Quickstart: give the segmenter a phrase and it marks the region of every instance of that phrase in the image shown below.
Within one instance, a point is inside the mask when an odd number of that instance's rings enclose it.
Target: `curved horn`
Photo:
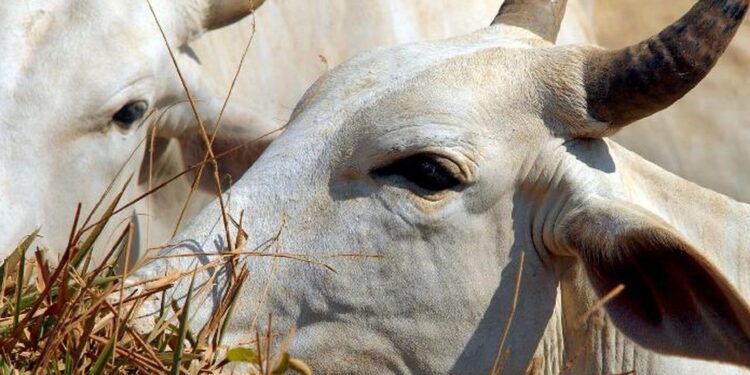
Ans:
[[[207,30],[219,28],[233,23],[243,18],[262,5],[265,0],[208,0],[207,5],[206,12],[203,18],[203,27]]]
[[[589,115],[600,121],[607,122],[615,129],[651,115],[669,106],[682,97],[702,80],[716,63],[736,32],[747,10],[750,0],[700,0],[687,14],[658,34],[638,44],[616,51],[594,51],[587,58],[584,75]]]
[[[528,30],[536,34],[549,42],[554,43],[557,37],[565,11],[567,0],[505,0],[492,24],[492,25],[503,24],[520,27]]]

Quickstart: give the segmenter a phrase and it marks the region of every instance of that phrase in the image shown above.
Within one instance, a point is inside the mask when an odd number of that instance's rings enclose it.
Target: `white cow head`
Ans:
[[[161,118],[156,131],[158,137],[198,137],[198,128],[164,41],[146,1],[107,1],[51,0],[47,1],[5,1],[0,6],[0,21],[3,25],[0,42],[0,122],[3,132],[0,145],[0,255],[8,253],[23,236],[40,227],[49,244],[58,247],[65,243],[77,202],[82,202],[84,217],[129,159],[113,189],[117,191],[128,175],[136,175],[144,154],[143,145],[152,143],[145,137],[155,118]],[[201,75],[200,66],[184,45],[204,31],[225,25],[246,15],[263,1],[219,0],[152,0],[154,11],[161,23],[188,85],[211,132],[212,119],[218,115],[222,102]],[[226,112],[225,130],[218,137],[238,142],[256,137],[270,126],[253,115],[231,107]]]
[[[292,325],[299,326],[290,351],[310,361],[321,373],[489,373],[504,331],[514,317],[500,353],[505,373],[524,373],[559,302],[559,282],[573,265],[581,265],[600,297],[624,284],[626,289],[606,306],[615,324],[641,345],[661,352],[750,365],[750,308],[707,254],[663,216],[652,212],[673,190],[676,196],[694,188],[601,137],[665,107],[686,93],[706,75],[730,40],[747,9],[748,0],[702,0],[684,18],[645,42],[614,52],[586,46],[553,46],[565,1],[506,1],[493,26],[473,34],[438,42],[414,44],[363,54],[323,76],[301,100],[286,130],[232,189],[232,216],[244,211],[249,250],[288,252],[331,265],[337,273],[310,263],[246,257],[252,277],[239,296],[228,333],[232,342],[252,340],[252,330],[272,312],[275,330],[282,333]],[[180,255],[154,261],[141,271],[140,278],[191,270],[225,248],[218,206],[208,207],[166,255]],[[205,324],[219,300],[220,281],[214,293],[195,293],[205,299],[195,303],[195,325]],[[554,336],[542,350],[548,357],[564,350],[561,337]],[[199,272],[196,286],[225,278],[224,272]],[[519,271],[522,275],[517,307],[513,305]],[[177,286],[175,296],[185,296],[186,282]],[[719,237],[704,243],[719,246]]]

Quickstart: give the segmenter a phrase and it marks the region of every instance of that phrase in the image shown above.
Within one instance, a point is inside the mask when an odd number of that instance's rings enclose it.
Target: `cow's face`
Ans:
[[[580,62],[576,54],[557,49],[518,27],[446,42],[408,46],[364,55],[329,73],[309,90],[294,114],[286,133],[275,142],[232,191],[231,206],[245,208],[250,238],[261,243],[281,231],[280,251],[320,256],[328,262],[340,255],[351,255],[350,261],[333,261],[337,273],[306,277],[303,287],[295,277],[304,273],[308,265],[287,265],[275,277],[280,289],[292,284],[317,292],[310,302],[311,316],[325,316],[341,311],[360,311],[371,320],[364,326],[353,321],[363,316],[348,316],[335,329],[335,335],[371,337],[365,342],[337,340],[311,321],[297,321],[303,328],[297,340],[313,346],[299,350],[313,350],[326,358],[349,355],[367,362],[378,337],[386,332],[404,338],[401,349],[415,353],[413,369],[449,369],[464,349],[467,356],[481,355],[483,366],[491,362],[495,346],[512,306],[514,280],[525,255],[524,294],[537,296],[536,303],[520,304],[516,329],[540,335],[555,305],[557,265],[540,243],[544,201],[567,159],[561,127],[586,126],[585,101],[579,100]],[[537,340],[515,335],[509,342],[514,351],[512,373],[533,354]],[[481,328],[470,343],[465,335],[479,324]],[[399,366],[383,357],[383,366]],[[458,367],[456,373],[467,372],[470,368]],[[465,358],[459,366],[470,366]]]
[[[160,111],[174,105],[184,108],[185,95],[160,31],[146,2],[66,1],[7,2],[0,6],[0,19],[4,27],[0,41],[0,123],[4,132],[0,142],[0,212],[0,254],[7,254],[24,235],[39,227],[50,245],[60,246],[66,239],[77,203],[82,201],[84,217],[119,174],[113,190],[118,191],[127,177],[138,172],[148,131]],[[204,101],[210,93],[199,75],[197,63],[182,46],[192,37],[208,28],[226,23],[239,16],[241,12],[216,20],[217,9],[211,9],[214,19],[208,16],[211,2],[174,2],[155,0],[152,4],[195,98]],[[176,121],[180,124],[161,124],[168,136],[183,135],[190,121]],[[190,116],[171,116],[184,120]]]

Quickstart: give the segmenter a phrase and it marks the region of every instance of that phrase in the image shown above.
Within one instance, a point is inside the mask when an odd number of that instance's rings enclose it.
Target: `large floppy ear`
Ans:
[[[196,99],[195,104],[203,126],[198,121],[191,105],[185,102],[170,107],[157,123],[156,136],[163,139],[174,138],[179,141],[183,163],[186,167],[197,165],[207,157],[206,137],[212,141],[212,150],[218,165],[220,175],[225,182],[224,188],[228,187],[230,182],[237,181],[262,153],[265,149],[280,133],[280,126],[275,123],[239,106],[230,104],[225,107],[221,113],[224,101],[218,98]],[[200,186],[210,191],[215,191],[214,181],[210,179],[212,167],[209,163],[206,167]]]
[[[221,177],[232,176],[226,181],[235,181],[247,170],[266,148],[280,133],[281,125],[249,109],[244,105],[236,104],[242,99],[233,97],[225,106],[225,99],[220,95],[209,75],[198,62],[188,54],[180,55],[179,65],[186,87],[182,85],[182,80],[173,80],[165,88],[165,101],[158,106],[163,109],[154,125],[155,146],[164,146],[161,150],[156,147],[150,157],[157,163],[144,163],[151,173],[163,170],[170,172],[192,166],[203,161],[207,154],[206,139],[212,141],[212,150],[218,164]],[[180,167],[175,165],[175,152],[167,147],[170,139],[179,140],[181,159]],[[203,176],[212,176],[212,173],[204,173]],[[211,182],[211,191],[216,191]]]
[[[721,361],[750,366],[750,309],[741,296],[716,267],[674,229],[652,214],[632,204],[613,201],[597,197],[588,197],[564,210],[554,226],[554,247],[557,252],[577,256],[582,263],[594,288],[601,297],[623,284],[624,290],[605,306],[615,326],[645,348],[667,354]]]

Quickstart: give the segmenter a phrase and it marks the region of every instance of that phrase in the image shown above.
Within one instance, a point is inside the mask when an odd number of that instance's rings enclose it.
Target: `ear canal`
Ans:
[[[492,24],[493,25],[502,24],[520,27],[528,30],[536,34],[549,42],[554,43],[557,37],[565,11],[567,0],[505,0]]]
[[[206,30],[210,30],[226,26],[238,21],[248,15],[263,4],[265,0],[209,0],[203,20],[203,26]]]
[[[593,50],[588,54],[584,76],[589,114],[597,120],[607,123],[615,130],[666,108],[685,95],[707,75],[729,44],[745,15],[750,0],[701,0],[684,16],[658,34],[638,44],[616,51]]]
[[[645,348],[666,354],[686,356],[750,366],[750,308],[737,291],[717,268],[673,229],[651,214],[631,204],[613,202],[600,198],[589,198],[574,209],[564,212],[555,226],[554,235],[558,252],[576,255],[582,263],[593,287],[601,297],[622,285],[624,290],[607,304],[606,308],[614,324],[629,337]]]

